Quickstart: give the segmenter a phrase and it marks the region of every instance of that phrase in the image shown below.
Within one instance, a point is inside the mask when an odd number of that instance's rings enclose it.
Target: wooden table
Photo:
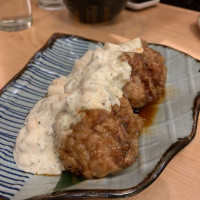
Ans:
[[[81,23],[71,17],[66,8],[58,11],[48,11],[38,8],[36,0],[32,0],[33,18],[33,26],[29,29],[17,32],[6,32],[0,31],[0,88],[14,76],[17,72],[21,70],[33,55],[48,39],[53,33],[57,32],[78,35],[87,38],[107,42],[120,43],[136,37],[140,37],[150,42],[168,45],[189,54],[194,57],[200,59],[200,30],[197,23],[198,12],[173,7],[162,4],[142,11],[137,11],[125,10],[114,20],[106,23],[94,25],[86,24]],[[179,200],[195,200],[200,199],[200,125],[198,125],[197,135],[191,144],[183,150],[173,159],[155,182],[141,193],[133,197],[127,198],[129,200]]]

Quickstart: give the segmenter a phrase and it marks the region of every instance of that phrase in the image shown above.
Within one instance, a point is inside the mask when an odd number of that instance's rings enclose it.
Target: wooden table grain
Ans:
[[[167,45],[184,52],[200,60],[200,30],[197,24],[198,12],[188,10],[161,4],[155,7],[139,11],[125,10],[115,19],[109,22],[94,25],[82,23],[72,17],[67,9],[52,11],[48,11],[38,8],[37,1],[32,0],[33,20],[33,26],[29,29],[17,32],[6,32],[0,31],[0,88],[2,88],[15,74],[21,70],[33,55],[37,52],[53,33],[57,32],[81,36],[87,38],[104,42],[120,43],[136,37],[140,37],[149,42]],[[190,145],[183,149],[168,165],[156,181],[146,189],[135,196],[127,198],[127,200],[196,200],[200,199],[200,124],[198,124],[197,135]]]

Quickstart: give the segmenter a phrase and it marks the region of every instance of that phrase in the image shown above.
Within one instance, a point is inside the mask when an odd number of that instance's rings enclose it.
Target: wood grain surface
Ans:
[[[120,43],[136,37],[140,37],[148,42],[168,45],[184,52],[200,60],[200,30],[197,24],[198,12],[188,10],[160,4],[158,6],[140,11],[125,10],[116,18],[110,22],[93,25],[82,23],[72,17],[67,9],[53,11],[49,11],[38,8],[37,1],[32,0],[33,22],[33,26],[29,29],[16,32],[6,32],[0,31],[0,88],[2,88],[15,74],[21,70],[33,55],[37,52],[53,33],[57,32],[75,35],[104,42]],[[200,125],[198,123],[197,134],[192,143],[180,152],[168,165],[163,172],[155,182],[142,192],[132,197],[126,198],[129,200],[200,200]]]

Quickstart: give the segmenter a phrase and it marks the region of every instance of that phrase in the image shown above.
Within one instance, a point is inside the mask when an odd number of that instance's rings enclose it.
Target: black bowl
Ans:
[[[64,0],[64,2],[66,6],[72,14],[79,18],[81,21],[89,23],[95,23],[104,22],[112,19],[118,15],[125,7],[127,3],[127,0]]]

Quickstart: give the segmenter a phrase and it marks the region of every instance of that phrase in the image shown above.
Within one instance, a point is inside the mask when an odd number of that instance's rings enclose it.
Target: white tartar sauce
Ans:
[[[65,136],[72,133],[70,126],[71,124],[75,124],[81,120],[83,114],[79,111],[101,108],[111,112],[111,107],[116,104],[121,105],[119,100],[123,95],[122,89],[127,82],[130,81],[131,68],[127,61],[123,61],[118,57],[124,52],[136,52],[141,53],[143,50],[141,40],[137,38],[133,40],[119,45],[106,43],[104,49],[99,48],[94,51],[89,51],[80,59],[75,62],[72,72],[67,76],[61,76],[60,78],[53,80],[48,89],[47,96],[37,102],[28,115],[24,126],[20,131],[16,141],[14,152],[15,161],[19,168],[27,172],[38,174],[58,175],[62,173],[63,167],[57,151],[60,143]]]

